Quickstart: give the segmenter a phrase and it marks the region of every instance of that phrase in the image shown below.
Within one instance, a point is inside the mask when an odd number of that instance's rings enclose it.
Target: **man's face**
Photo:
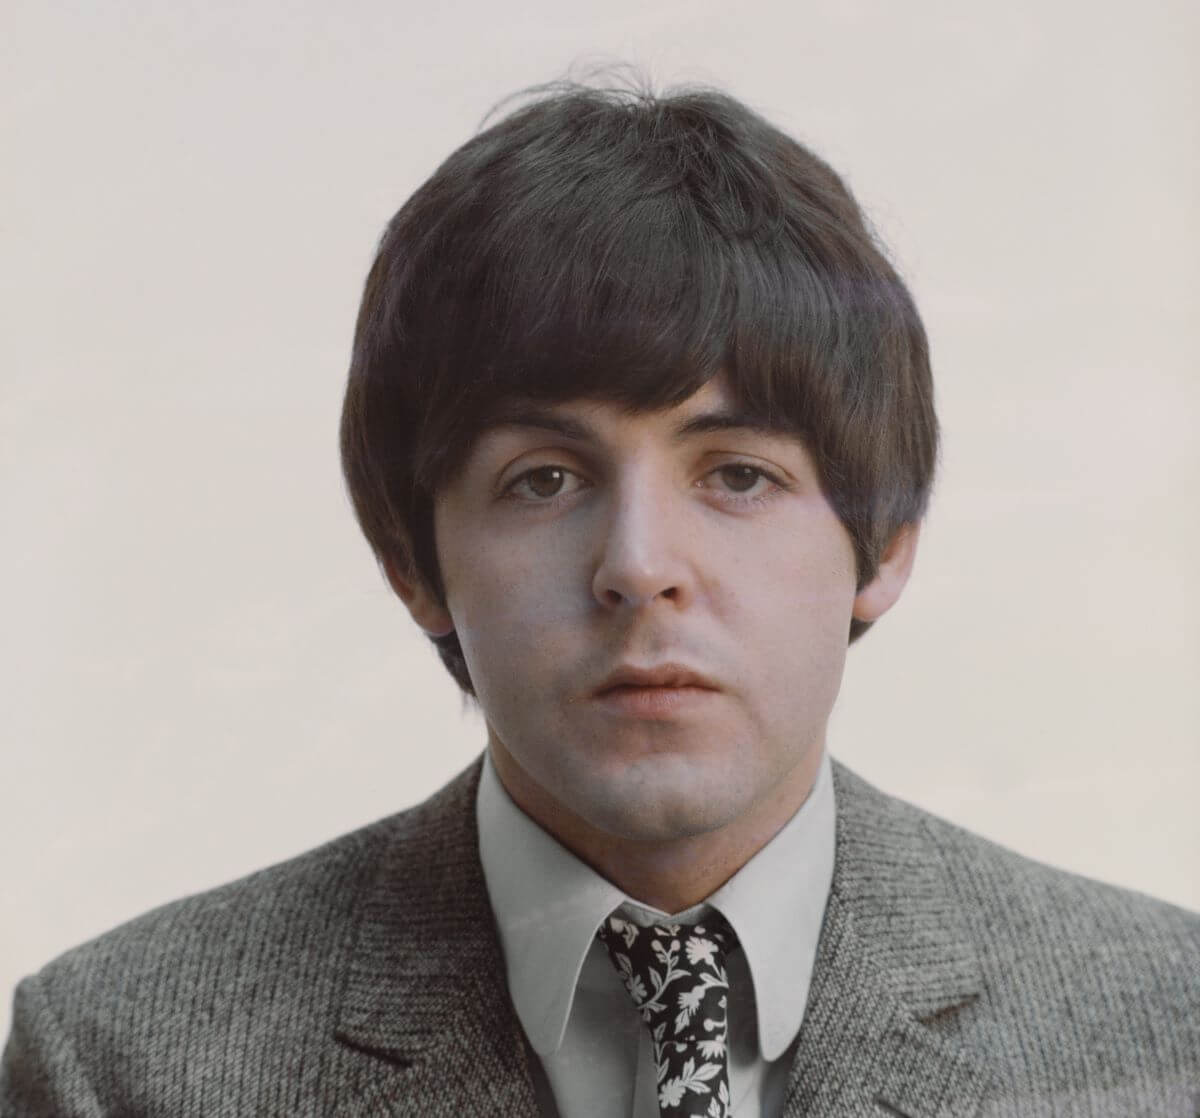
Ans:
[[[666,840],[710,832],[746,818],[794,785],[801,803],[811,782],[842,675],[850,618],[856,609],[855,562],[850,537],[821,492],[813,462],[796,437],[698,419],[732,414],[732,398],[720,377],[674,409],[627,416],[611,405],[586,400],[528,410],[579,430],[554,430],[527,421],[491,428],[478,440],[460,476],[435,499],[435,532],[448,609],[440,627],[456,629],[488,728],[490,744],[542,798],[604,833],[636,840]],[[598,692],[612,673],[624,667],[652,669],[669,662],[706,677],[710,687]],[[427,628],[434,629],[427,597],[412,612]]]

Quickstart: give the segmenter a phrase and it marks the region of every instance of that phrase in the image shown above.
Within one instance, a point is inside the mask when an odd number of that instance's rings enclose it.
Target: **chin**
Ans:
[[[693,772],[690,780],[671,779],[667,774],[625,773],[626,779],[591,786],[602,794],[591,796],[586,808],[588,820],[599,829],[622,839],[645,842],[665,842],[709,833],[726,825],[748,808],[735,794],[737,790],[723,774],[713,774],[710,779],[697,781]]]

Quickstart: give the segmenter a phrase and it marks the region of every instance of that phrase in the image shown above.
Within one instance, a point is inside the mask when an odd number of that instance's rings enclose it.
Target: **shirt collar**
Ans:
[[[742,945],[753,981],[760,1047],[764,1060],[777,1060],[795,1036],[803,1017],[821,925],[832,879],[835,847],[833,785],[828,754],[823,755],[811,794],[786,825],[731,878],[702,903],[682,913],[668,915],[635,901],[587,866],[530,819],[510,800],[486,752],[476,805],[482,867],[491,905],[497,922],[513,1004],[534,1050],[543,1057],[557,1050],[562,1043],[584,960],[602,921],[619,906],[638,923],[661,921],[692,923],[714,907],[730,922]]]

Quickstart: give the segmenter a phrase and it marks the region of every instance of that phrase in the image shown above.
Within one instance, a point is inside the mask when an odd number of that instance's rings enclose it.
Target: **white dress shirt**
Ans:
[[[678,914],[667,914],[631,899],[568,851],[513,804],[486,755],[476,804],[481,859],[491,906],[497,920],[511,998],[534,1054],[535,1086],[543,1113],[552,1118],[659,1118],[656,1079],[650,1036],[595,932],[612,912],[640,925],[701,922],[712,908],[719,910],[733,928],[743,948],[729,956],[729,1072],[734,1118],[773,1118],[781,1112],[795,1043],[805,1009],[817,943],[833,874],[835,804],[829,757],[825,754],[810,797],[777,834],[707,900]]]

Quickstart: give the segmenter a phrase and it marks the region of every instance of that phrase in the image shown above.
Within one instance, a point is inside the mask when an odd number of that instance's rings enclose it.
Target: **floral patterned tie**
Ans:
[[[668,923],[644,928],[611,915],[597,932],[651,1034],[657,1073],[659,1111],[661,1118],[728,1118],[732,1115],[727,1064],[727,979],[724,959],[737,945],[736,935],[725,919],[715,911],[694,927]]]

